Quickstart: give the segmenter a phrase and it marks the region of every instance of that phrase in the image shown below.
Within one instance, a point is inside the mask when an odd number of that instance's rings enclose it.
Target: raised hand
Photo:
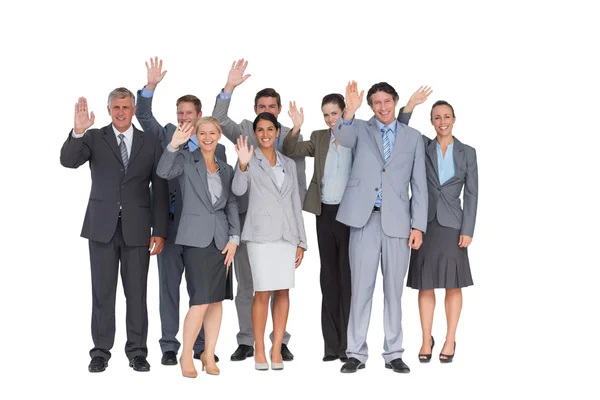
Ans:
[[[163,62],[161,58],[160,61],[157,56],[154,59],[150,58],[150,66],[147,61],[145,64],[147,69],[147,82],[146,89],[151,90],[155,90],[156,86],[159,84],[164,77],[168,71],[162,71],[162,66]]]
[[[75,105],[74,120],[74,132],[77,134],[82,134],[93,125],[95,118],[94,113],[88,114],[88,108],[87,101],[85,97],[80,97]]]
[[[348,120],[352,118],[362,103],[364,95],[364,89],[359,94],[356,81],[351,81],[353,82],[349,82],[346,88],[346,108],[344,112],[344,119]]]
[[[237,61],[234,61],[230,70],[228,76],[227,82],[224,88],[224,93],[232,93],[235,88],[246,80],[251,76],[250,74],[244,75],[248,62],[243,59]]]
[[[245,171],[247,166],[252,156],[255,148],[251,145],[248,149],[248,136],[239,136],[235,145],[235,149],[238,155],[239,166],[242,171]]]
[[[424,103],[432,92],[431,87],[427,86],[421,86],[417,91],[412,94],[409,100],[404,109],[404,112],[407,113],[412,112],[416,106]]]
[[[289,106],[290,107],[288,113],[293,122],[293,127],[290,133],[294,136],[298,134],[304,121],[304,116],[302,106],[298,111],[295,101],[293,102],[290,101]]]
[[[174,133],[171,141],[171,145],[173,149],[178,149],[179,146],[187,142],[194,133],[195,129],[194,125],[190,122],[186,122],[180,126],[178,126]]]

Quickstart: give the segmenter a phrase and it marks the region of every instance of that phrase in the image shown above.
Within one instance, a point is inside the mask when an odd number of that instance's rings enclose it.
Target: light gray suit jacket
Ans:
[[[307,250],[307,244],[301,204],[296,181],[296,162],[277,151],[281,161],[285,175],[281,190],[278,189],[276,178],[268,161],[260,149],[256,148],[245,172],[240,171],[239,164],[235,166],[235,173],[232,185],[232,190],[235,195],[241,196],[249,191],[249,205],[242,233],[242,240],[262,243],[283,239]]]
[[[425,232],[427,224],[427,189],[424,151],[420,132],[398,121],[396,139],[394,147],[387,163],[384,162],[381,133],[374,116],[368,121],[354,119],[350,125],[344,125],[341,117],[333,133],[340,144],[354,150],[354,161],[349,180],[337,214],[337,220],[351,227],[361,228],[365,225],[373,211],[379,188],[382,184],[383,197],[382,210],[382,227],[385,234],[390,237],[409,238],[411,227]],[[409,184],[412,194],[410,199],[408,192]]]
[[[253,130],[253,122],[248,120],[244,120],[239,124],[231,120],[228,115],[228,111],[231,99],[222,99],[217,96],[215,105],[212,116],[221,122],[223,133],[232,143],[236,144],[237,140],[239,136],[248,136],[248,146],[253,145],[255,149],[258,148],[258,142]],[[304,157],[293,158],[296,164],[298,189],[301,202],[303,202],[306,194],[306,182],[305,161]],[[284,140],[291,129],[281,125],[279,142],[276,150],[282,153]],[[240,214],[246,212],[248,207],[248,196],[241,196],[238,200]],[[299,134],[300,140],[302,140],[301,134]]]
[[[157,167],[157,175],[165,179],[179,178],[183,206],[175,240],[176,244],[202,248],[207,247],[214,239],[217,249],[222,250],[233,235],[240,236],[240,225],[237,202],[236,198],[231,191],[231,184],[233,177],[233,169],[225,162],[219,159],[219,170],[222,186],[222,194],[213,206],[208,186],[207,169],[204,159],[199,149],[192,152],[180,150],[172,152],[166,147]]]
[[[426,149],[426,164],[429,199],[428,222],[432,221],[436,216],[440,225],[460,230],[460,234],[473,237],[476,218],[478,195],[478,174],[476,152],[474,148],[464,144],[454,137],[453,154],[455,172],[454,176],[440,186],[437,158],[436,141],[423,136],[424,144]],[[463,200],[465,209],[461,209],[460,195],[464,185]]]

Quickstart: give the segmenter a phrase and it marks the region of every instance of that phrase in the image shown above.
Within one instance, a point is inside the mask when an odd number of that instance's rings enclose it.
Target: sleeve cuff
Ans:
[[[141,89],[140,95],[143,97],[148,98],[152,98],[153,96],[154,91],[153,90],[149,90],[145,87]]]
[[[170,142],[167,147],[167,149],[170,153],[174,153],[178,151],[179,147],[178,149],[174,149],[171,144]]]
[[[238,235],[230,235],[229,238],[229,243],[235,244],[235,245],[239,246],[240,242],[240,236]]]
[[[354,116],[351,121],[347,121],[342,117],[340,117],[341,121],[342,121],[343,125],[349,126],[350,124],[351,126],[354,120]]]
[[[224,93],[223,90],[219,93],[218,98],[220,99],[227,100],[231,99],[232,95],[232,93]]]
[[[84,136],[84,135],[87,131],[87,130],[80,134],[76,134],[73,128],[72,133],[72,137],[76,138],[80,138]]]

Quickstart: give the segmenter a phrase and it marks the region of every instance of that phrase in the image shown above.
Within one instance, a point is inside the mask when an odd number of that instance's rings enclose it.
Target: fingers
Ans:
[[[91,125],[93,125],[95,120],[95,116],[93,111],[91,112],[90,121]]]
[[[151,255],[153,255],[153,250],[156,244],[155,239],[156,238],[152,237],[150,239],[149,247],[149,251],[151,251]]]

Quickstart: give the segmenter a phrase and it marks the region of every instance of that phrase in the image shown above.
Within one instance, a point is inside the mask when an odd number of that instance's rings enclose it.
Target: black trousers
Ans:
[[[346,357],[347,337],[347,329],[350,309],[351,287],[349,256],[349,242],[350,230],[347,226],[335,220],[339,206],[323,204],[321,215],[316,217],[316,224],[318,243],[321,261],[320,280],[322,295],[322,330],[324,341],[324,355]]]
[[[147,280],[150,254],[147,246],[128,246],[124,243],[120,218],[115,234],[109,243],[102,243],[90,240],[89,244],[93,300],[91,329],[94,347],[90,352],[91,357],[99,356],[108,360],[111,356],[110,351],[114,344],[115,330],[115,303],[119,269],[119,261],[121,265],[121,276],[126,302],[126,319],[127,341],[125,347],[126,356],[130,359],[136,356],[147,356],[147,348],[146,343],[148,327],[148,320],[146,300],[147,290]]]

